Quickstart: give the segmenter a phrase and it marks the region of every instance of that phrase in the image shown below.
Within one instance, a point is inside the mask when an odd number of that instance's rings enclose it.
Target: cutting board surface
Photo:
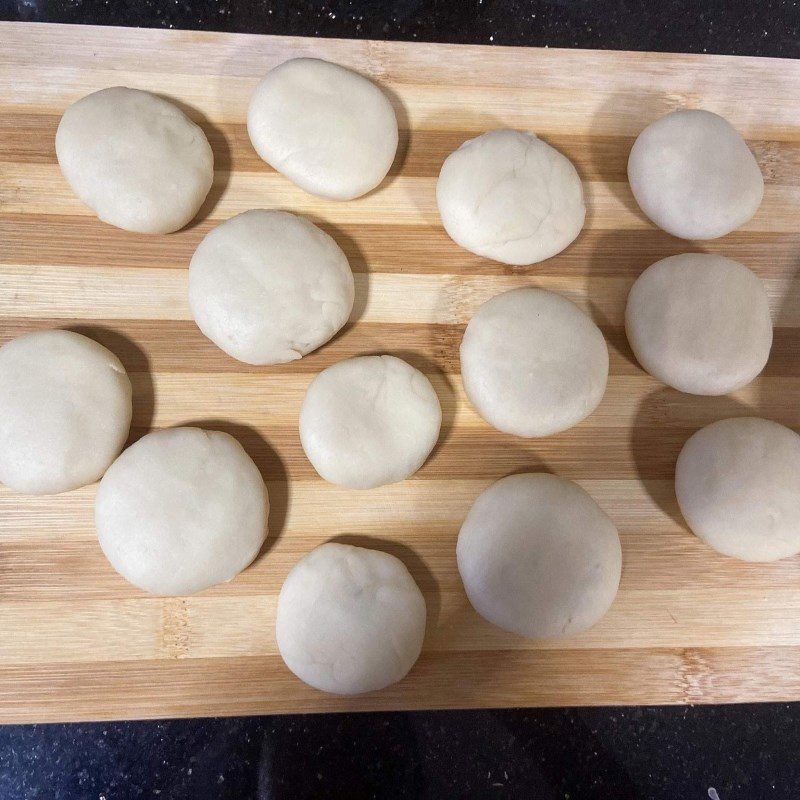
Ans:
[[[271,535],[262,557],[233,582],[185,599],[150,597],[120,579],[105,561],[92,531],[93,486],[56,497],[24,497],[0,487],[0,722],[341,710],[584,704],[701,703],[800,699],[800,557],[758,566],[719,556],[689,533],[677,510],[672,479],[678,450],[694,430],[718,418],[755,413],[800,428],[800,104],[800,62],[764,59],[325,40],[168,31],[4,24],[0,26],[0,343],[30,330],[64,327],[87,333],[119,354],[134,384],[133,440],[150,429],[197,422],[236,434],[264,474],[272,498]],[[612,609],[593,630],[571,638],[534,644],[493,627],[472,612],[458,579],[454,549],[459,526],[476,495],[498,477],[522,470],[547,470],[580,482],[617,523],[625,555],[621,587]],[[307,215],[333,235],[349,257],[358,286],[354,321],[333,342],[298,362],[269,368],[248,367],[227,357],[201,335],[189,317],[186,267],[199,240],[218,222],[253,207],[286,209]],[[290,675],[277,652],[273,629],[277,594],[290,567],[311,548],[334,537],[383,548],[403,558],[425,593],[430,614],[424,652],[408,678],[383,692],[346,699],[316,692]],[[216,182],[196,224],[171,236],[138,236],[102,224],[74,196],[58,172],[53,137],[63,109],[91,91],[115,84],[147,89],[174,100],[205,128],[216,156]],[[561,435],[529,441],[498,433],[480,419],[463,396],[457,350],[466,323],[480,303],[505,289],[524,285],[544,286],[572,298],[597,321],[610,343],[611,373],[605,399],[590,419]],[[625,295],[639,273],[657,259],[687,250],[720,253],[747,263],[766,282],[776,325],[772,357],[761,378],[729,398],[696,398],[667,389],[636,366],[622,327]],[[362,199],[338,204],[307,195],[259,160],[249,143],[244,122],[249,95],[267,69],[301,54],[331,59],[377,80],[395,105],[401,129],[400,153],[385,184]],[[435,203],[435,180],[444,157],[469,137],[500,126],[532,130],[573,159],[586,185],[587,228],[565,252],[534,268],[516,269],[474,256],[451,243],[440,225]],[[343,358],[375,351],[397,354],[424,370],[436,387],[444,410],[443,436],[432,457],[412,480],[365,492],[346,491],[321,481],[303,455],[297,432],[298,407],[314,373]],[[694,245],[658,231],[637,209],[626,181],[626,158],[634,137],[649,122],[677,107],[701,107],[724,114],[748,139],[766,178],[762,209],[743,229],[716,241]]]

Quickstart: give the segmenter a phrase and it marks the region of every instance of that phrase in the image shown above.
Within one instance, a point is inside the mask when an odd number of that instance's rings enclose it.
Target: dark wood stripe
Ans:
[[[333,236],[345,252],[355,273],[452,274],[467,276],[529,275],[533,281],[540,276],[588,276],[590,294],[593,280],[611,277],[634,279],[645,268],[661,258],[687,251],[718,253],[752,266],[758,264],[758,274],[766,278],[794,274],[800,261],[800,232],[787,234],[737,232],[699,246],[675,238],[659,230],[606,231],[584,230],[573,244],[551,260],[526,268],[516,268],[470,254],[451,241],[441,226],[333,225],[324,223],[320,226]],[[186,269],[198,244],[215,224],[209,220],[200,221],[181,231],[165,236],[144,236],[117,229],[91,217],[0,213],[0,264],[13,264]]]

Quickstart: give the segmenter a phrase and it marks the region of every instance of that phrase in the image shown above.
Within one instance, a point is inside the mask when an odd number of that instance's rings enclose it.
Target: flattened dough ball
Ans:
[[[61,171],[75,193],[103,221],[123,229],[140,233],[161,234],[178,230],[192,220],[199,210],[213,182],[213,154],[203,130],[172,103],[148,92],[122,87],[114,87],[95,92],[75,102],[63,115],[56,134],[56,151]]]
[[[698,430],[684,445],[676,464],[675,485],[677,498],[682,514],[695,534],[720,553],[753,562],[771,561],[797,554],[800,550],[800,436],[780,424],[760,418],[746,417],[718,421]]]
[[[304,218],[282,211],[252,210],[233,217],[214,228],[200,243],[191,261],[189,272],[189,300],[194,318],[202,332],[227,354],[243,362],[258,365],[283,363],[300,358],[328,341],[348,320],[354,301],[354,280],[347,258],[330,236]]]
[[[95,503],[95,520],[100,546],[115,570],[137,587],[159,595],[187,595],[232,579],[255,559],[266,537],[269,500],[261,473],[236,439],[227,434],[188,426],[151,432],[124,451],[101,480]]]
[[[402,679],[414,665],[421,651],[426,625],[426,606],[424,598],[413,578],[400,560],[386,552],[336,543],[327,543],[315,549],[299,561],[286,578],[278,599],[276,629],[278,648],[288,668],[301,680],[319,690],[344,695],[350,695],[382,689]]]
[[[651,124],[638,136],[630,153],[628,164],[628,177],[634,197],[644,213],[658,226],[674,236],[686,239],[708,240],[723,236],[744,224],[757,212],[763,198],[764,182],[758,164],[743,138],[725,119],[711,112],[697,109],[686,109],[670,113]]]
[[[742,264],[718,255],[691,253],[664,258],[647,268],[635,282],[628,297],[625,318],[627,336],[637,360],[653,376],[678,390],[699,395],[723,395],[746,385],[760,373],[768,360],[773,334],[767,294],[759,278]]]
[[[529,133],[503,129],[491,131],[464,143],[444,161],[437,184],[437,201],[442,222],[448,234],[456,243],[475,254],[513,265],[528,265],[550,258],[565,249],[580,233],[585,217],[582,185],[578,173],[570,160],[551,146]]]
[[[128,436],[132,410],[132,392],[130,380],[117,356],[95,341],[77,333],[61,330],[50,330],[24,334],[0,347],[0,482],[17,491],[30,494],[56,494],[89,484],[100,478],[121,450]]]
[[[481,306],[468,324],[460,348],[462,380],[466,394],[481,416],[498,430],[523,437],[541,437],[562,431],[573,426],[589,415],[600,402],[605,391],[609,363],[607,345],[598,327],[572,302],[552,292],[530,287],[523,287],[495,296]]]
[[[518,474],[501,479],[479,495],[468,514],[459,534],[457,545],[458,568],[471,604],[481,616],[503,629],[531,638],[544,638],[571,634],[590,628],[605,614],[614,600],[620,582],[622,559],[620,540],[614,524],[587,493],[571,481],[547,474]]]
[[[382,182],[394,160],[398,143],[398,130],[396,117],[390,101],[373,82],[350,70],[333,63],[314,58],[297,58],[285,62],[270,71],[255,90],[248,109],[247,126],[251,142],[261,158],[304,190],[316,195],[335,200],[349,200],[365,194]]]
[[[332,483],[355,489],[364,489],[405,480],[420,468],[437,442],[441,424],[441,407],[435,390],[424,374],[399,358],[383,355],[357,357],[337,363],[321,372],[309,386],[300,411],[300,437],[304,451],[318,473]]]

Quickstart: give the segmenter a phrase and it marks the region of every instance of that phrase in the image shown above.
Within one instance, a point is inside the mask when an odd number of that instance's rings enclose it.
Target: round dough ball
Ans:
[[[482,417],[499,431],[525,437],[542,437],[568,429],[588,416],[599,404],[605,391],[609,361],[607,345],[598,327],[572,302],[552,292],[526,286],[497,295],[482,305],[467,326],[460,348],[462,380],[467,396]]]
[[[696,535],[720,553],[753,562],[771,561],[797,554],[800,550],[800,435],[777,423],[759,418],[744,417],[718,421],[698,430],[684,445],[676,465],[675,486],[678,503],[686,522]]]
[[[744,224],[755,214],[761,204],[765,183],[755,158],[742,137],[725,119],[711,112],[693,109],[672,112],[648,126],[636,139],[628,160],[628,177],[634,197],[644,213],[658,226],[672,235],[685,239],[709,240],[723,236]]]
[[[391,103],[374,83],[351,70],[323,60],[297,57],[273,68],[255,90],[248,109],[247,126],[251,142],[261,158],[300,187],[312,194],[335,200],[349,200],[365,194],[379,185],[388,172],[395,158],[398,142],[397,120]]]
[[[746,385],[760,373],[768,359],[772,342],[772,325],[767,294],[759,278],[741,263],[716,255],[691,253],[669,257],[657,262],[644,271],[634,284],[628,297],[625,318],[627,336],[636,358],[646,371],[668,385],[687,393],[702,395],[723,395]]]
[[[213,183],[213,153],[202,129],[173,104],[148,92],[122,87],[115,87],[94,92],[71,105],[63,115],[56,134],[56,152],[61,171],[75,193],[103,221],[129,231],[154,234],[174,232],[192,220],[199,210]]]
[[[458,568],[471,604],[481,616],[503,629],[531,638],[542,638],[572,634],[590,628],[608,611],[615,597],[620,582],[622,559],[620,540],[614,524],[591,497],[574,482],[548,474],[519,474],[504,478],[493,484],[476,499],[460,531],[457,544]]]
[[[187,595],[232,579],[253,561],[266,539],[269,497],[260,472],[237,440],[227,434],[188,426],[151,432],[123,452],[101,480],[95,503],[95,520],[100,546],[114,569],[135,586],[158,595]]]
[[[89,484],[99,479],[119,453],[128,437],[132,411],[132,390],[129,378],[119,359],[102,345],[80,334],[62,330],[50,330],[24,334],[0,347],[0,481],[16,491],[31,494],[60,493]]]
[[[276,630],[278,648],[288,668],[301,680],[320,690],[345,696],[382,689],[402,679],[417,661],[423,644],[426,622],[425,598],[401,560],[385,552],[337,543],[328,543],[316,548],[297,563],[286,578],[278,598]]]
[[[318,473],[328,482],[355,489],[365,489],[405,480],[420,468],[434,447],[439,436],[442,414],[437,394],[424,374],[399,358],[383,355],[357,357],[334,364],[320,373],[308,387],[300,412],[300,437],[304,451]]]
[[[260,365],[283,363],[297,359],[321,346],[337,333],[348,320],[354,303],[354,279],[346,256],[331,237],[306,219],[281,211],[251,210],[234,217],[217,226],[201,241],[191,261],[189,272],[189,300],[194,318],[202,332],[227,354],[246,363]]]
[[[442,222],[448,234],[456,243],[475,254],[513,265],[527,265],[540,262],[561,252],[577,237],[583,226],[585,215],[582,185],[576,169],[568,158],[533,134],[511,130],[494,130],[464,143],[444,161],[437,184],[437,202]]]

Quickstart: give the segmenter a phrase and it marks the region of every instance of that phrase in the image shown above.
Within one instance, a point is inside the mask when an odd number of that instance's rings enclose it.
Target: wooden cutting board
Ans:
[[[255,564],[231,583],[188,598],[156,598],[138,591],[114,573],[99,550],[92,525],[93,486],[56,497],[23,497],[0,487],[0,722],[345,710],[586,704],[700,703],[800,699],[800,558],[753,566],[719,556],[688,532],[675,505],[672,470],[681,445],[696,428],[722,417],[756,413],[800,428],[800,62],[767,59],[393,43],[2,23],[0,30],[0,342],[34,329],[68,327],[91,335],[120,355],[135,384],[133,439],[150,429],[197,421],[236,434],[264,473],[273,502],[269,546]],[[625,562],[620,592],[609,614],[592,631],[567,639],[536,644],[495,629],[472,612],[459,582],[454,547],[460,524],[475,496],[495,479],[519,470],[548,470],[580,482],[617,523]],[[357,278],[354,322],[332,343],[297,363],[258,369],[233,361],[203,338],[190,319],[187,298],[187,264],[201,237],[217,222],[252,207],[283,208],[307,215],[331,233],[347,253]],[[349,699],[317,693],[290,675],[277,653],[273,629],[277,593],[290,567],[311,548],[335,536],[383,548],[403,558],[426,594],[430,618],[423,656],[406,680],[382,692]],[[216,154],[216,182],[198,222],[176,235],[148,236],[126,233],[97,221],[68,189],[55,161],[54,134],[63,109],[91,91],[115,84],[151,90],[175,100],[206,130]],[[611,347],[611,376],[603,403],[588,420],[564,434],[537,441],[504,436],[480,420],[463,395],[457,350],[465,324],[480,303],[504,289],[529,284],[551,288],[577,301],[601,325]],[[755,269],[767,285],[776,324],[774,351],[762,378],[729,398],[696,398],[667,389],[637,367],[623,333],[622,316],[627,290],[640,272],[657,259],[687,250],[723,253]],[[402,131],[399,157],[386,183],[363,199],[338,204],[307,195],[256,158],[244,126],[249,95],[263,73],[289,57],[320,56],[351,67],[381,83],[395,105]],[[443,158],[466,139],[498,125],[533,130],[573,159],[585,182],[589,210],[586,229],[564,253],[532,269],[514,269],[471,255],[448,240],[437,216],[434,187]],[[373,352],[393,352],[425,370],[445,408],[442,440],[424,468],[407,482],[366,492],[343,491],[319,479],[301,452],[296,423],[303,392],[315,372],[343,358]],[[638,211],[626,183],[625,164],[634,137],[647,123],[677,107],[702,107],[724,114],[748,139],[767,179],[764,205],[744,228],[718,241],[693,245],[656,230]]]

